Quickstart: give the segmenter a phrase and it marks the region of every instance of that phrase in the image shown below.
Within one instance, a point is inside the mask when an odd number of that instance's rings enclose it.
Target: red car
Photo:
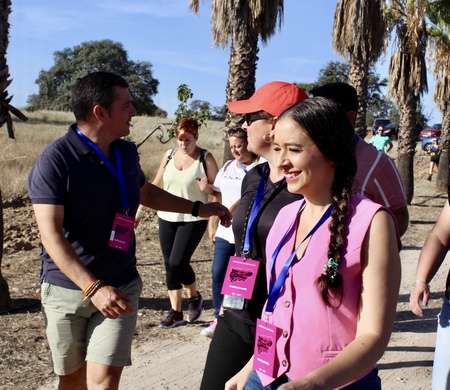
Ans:
[[[420,139],[424,140],[422,139],[433,137],[440,137],[441,133],[441,124],[434,124],[431,128],[427,128],[422,130],[420,133]]]

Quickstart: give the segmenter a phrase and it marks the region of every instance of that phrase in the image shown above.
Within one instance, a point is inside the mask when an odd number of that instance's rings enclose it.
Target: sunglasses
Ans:
[[[230,135],[230,136],[238,133],[242,133],[244,134],[247,132],[244,129],[240,128],[231,128],[227,130],[228,135]]]
[[[264,119],[266,118],[263,118],[260,112],[255,112],[253,113],[244,114],[244,116],[243,114],[244,120],[247,124],[249,126],[254,122],[258,120]]]

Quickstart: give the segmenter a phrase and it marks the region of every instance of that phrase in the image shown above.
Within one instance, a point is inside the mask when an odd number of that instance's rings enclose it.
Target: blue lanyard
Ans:
[[[245,175],[248,171],[245,166],[242,162],[239,162],[240,166],[243,170],[245,173]]]
[[[254,222],[257,216],[261,206],[261,202],[265,195],[273,189],[277,185],[274,185],[264,192],[264,188],[268,169],[268,164],[266,164],[263,169],[263,170],[256,194],[250,211],[246,229],[245,234],[243,250],[243,254],[246,256],[250,251],[251,241],[252,234],[255,227]]]
[[[282,287],[284,284],[287,277],[287,274],[292,262],[296,255],[300,247],[303,243],[306,240],[316,232],[319,228],[330,216],[334,205],[331,204],[316,224],[295,249],[286,261],[276,281],[274,282],[275,263],[279,253],[286,240],[286,238],[291,236],[295,231],[296,219],[293,221],[276,248],[272,256],[270,267],[271,272],[268,299],[266,308],[266,312],[272,313]],[[305,203],[305,201],[303,201],[300,206],[300,210]]]
[[[119,188],[122,201],[123,211],[128,216],[129,206],[125,181],[120,155],[118,148],[115,148],[115,155],[117,163],[117,170],[113,165],[109,159],[103,153],[98,146],[82,133],[77,126],[76,132],[85,143],[92,148],[118,180]]]

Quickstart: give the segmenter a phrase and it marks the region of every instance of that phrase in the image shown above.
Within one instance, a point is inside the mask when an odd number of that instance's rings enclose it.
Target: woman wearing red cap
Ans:
[[[256,321],[260,316],[267,294],[264,251],[267,235],[279,210],[284,206],[301,198],[299,195],[288,193],[282,172],[274,165],[275,153],[272,147],[276,119],[287,108],[308,97],[296,84],[275,81],[263,85],[248,99],[228,103],[228,107],[231,111],[244,116],[243,128],[247,131],[248,143],[248,150],[266,159],[268,163],[260,164],[248,172],[242,183],[241,200],[233,219],[233,230],[235,238],[236,264],[241,260],[240,265],[257,267],[256,276],[248,291],[250,298],[245,299],[231,295],[224,295],[224,315],[219,317],[214,337],[211,341],[200,390],[223,389],[227,380],[241,370],[253,354]],[[249,275],[249,271],[238,270],[238,275]],[[240,279],[232,276],[235,284],[239,283]]]

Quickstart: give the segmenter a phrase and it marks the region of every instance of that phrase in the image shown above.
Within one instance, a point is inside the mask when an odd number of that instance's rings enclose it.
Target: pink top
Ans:
[[[331,217],[313,234],[300,262],[294,259],[272,315],[266,316],[263,310],[262,319],[272,323],[281,329],[281,335],[276,345],[276,352],[278,365],[276,378],[271,378],[264,374],[258,373],[265,387],[284,373],[291,379],[304,376],[331,360],[355,338],[361,291],[361,250],[364,238],[374,215],[383,207],[356,193],[350,204],[348,243],[343,251],[339,270],[344,282],[344,294],[341,306],[337,309],[325,305],[315,282],[322,272],[327,260],[328,245],[330,233],[328,228]],[[272,254],[298,213],[304,201],[302,200],[287,205],[280,211],[267,238],[267,278],[270,279],[270,261]],[[276,276],[278,275],[286,260],[294,250],[295,234],[291,234],[279,252],[275,267]],[[361,378],[373,369],[375,364],[356,380]]]
[[[356,157],[358,164],[355,180],[357,183],[357,191],[361,194],[377,203],[382,205],[394,211],[406,206],[406,199],[401,178],[393,160],[387,155],[378,151],[377,149],[363,140],[359,138],[356,144]]]

